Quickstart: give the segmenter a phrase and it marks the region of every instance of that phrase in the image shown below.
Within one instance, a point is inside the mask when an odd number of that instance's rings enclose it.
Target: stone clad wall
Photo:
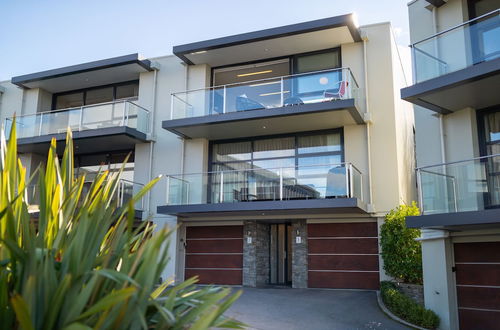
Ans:
[[[245,286],[254,287],[268,284],[269,280],[269,225],[258,223],[255,221],[244,221],[244,238],[243,261],[243,285]],[[249,237],[251,238],[251,243],[247,242]]]
[[[293,239],[292,246],[292,288],[308,288],[308,259],[307,236],[307,225],[306,220],[299,220],[292,223],[292,235]],[[297,232],[299,233],[299,237],[301,238],[301,242],[297,244]]]

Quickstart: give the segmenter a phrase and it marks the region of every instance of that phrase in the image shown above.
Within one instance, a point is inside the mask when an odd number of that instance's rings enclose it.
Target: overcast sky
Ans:
[[[181,44],[312,20],[355,12],[360,25],[390,21],[394,29],[397,42],[405,50],[409,42],[407,0],[211,0],[34,0],[0,0],[0,81],[7,80],[14,76],[138,52],[147,58],[171,54],[173,45]]]

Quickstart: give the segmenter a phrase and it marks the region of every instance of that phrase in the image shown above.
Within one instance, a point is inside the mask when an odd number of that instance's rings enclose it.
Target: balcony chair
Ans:
[[[237,97],[235,107],[236,105],[236,111],[243,111],[252,110],[265,109],[265,106],[256,101],[253,100],[249,98],[244,94]]]
[[[337,89],[325,90],[323,95],[324,101],[329,101],[338,99],[342,99],[345,97],[349,82],[344,80],[339,82],[339,88]]]
[[[301,98],[300,98],[296,96],[286,98],[283,102],[283,106],[287,106],[300,105],[304,104],[304,103]]]

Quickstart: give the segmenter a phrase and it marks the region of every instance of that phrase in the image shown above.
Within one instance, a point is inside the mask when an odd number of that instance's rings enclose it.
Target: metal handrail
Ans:
[[[239,82],[221,85],[205,87],[194,89],[182,91],[172,92],[171,95],[182,94],[187,93],[204,90],[221,89],[233,86],[240,85],[244,85],[266,81],[273,80],[278,80],[293,77],[323,73],[330,72],[347,70],[350,74],[357,88],[359,88],[359,85],[354,75],[349,67],[342,67],[340,68],[328,69],[296,74],[293,74],[260,79],[242,82]]]
[[[363,173],[354,165],[350,162],[344,162],[340,163],[321,164],[311,165],[301,165],[285,167],[281,166],[282,167],[260,168],[247,169],[239,170],[228,170],[220,171],[198,172],[191,173],[173,174],[168,174],[163,177],[170,177],[181,180],[185,180],[178,177],[192,175],[202,175],[215,174],[223,172],[225,173],[242,172],[250,171],[269,170],[289,169],[294,168],[294,169],[299,168],[317,167],[328,166],[335,166],[342,167],[340,166],[346,167],[350,165],[357,171],[361,174]]]
[[[415,45],[439,36],[461,27],[463,26],[492,15],[496,13],[500,14],[500,9],[497,9],[490,12],[474,18],[465,22],[461,23],[457,25],[444,30],[440,32],[423,39],[410,45],[410,47],[415,47]]]
[[[120,100],[118,101],[113,101],[94,104],[88,105],[84,105],[79,107],[75,107],[60,109],[51,110],[47,111],[33,113],[31,114],[17,115],[15,116],[16,118],[32,116],[45,115],[45,114],[61,112],[69,111],[74,110],[78,110],[106,105],[110,104],[129,103],[142,109],[148,113],[150,112],[150,111],[139,105],[129,100]],[[7,117],[6,120],[11,120],[15,117],[13,116],[11,117]]]
[[[451,164],[463,163],[478,160],[496,157],[500,156],[500,154],[493,154],[495,155],[491,155],[476,157],[470,159],[455,161],[447,162],[438,164],[428,165],[416,168],[417,171],[422,169],[440,166],[453,165]]]

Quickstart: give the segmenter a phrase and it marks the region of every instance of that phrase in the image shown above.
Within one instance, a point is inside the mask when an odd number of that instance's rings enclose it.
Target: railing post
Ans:
[[[166,176],[166,186],[167,184],[166,191],[166,202],[167,206],[169,204],[170,190],[170,176]]]
[[[124,126],[128,126],[129,118],[129,106],[128,102],[124,102],[124,115],[126,112],[125,123],[124,121]]]
[[[40,113],[40,122],[38,136],[41,136],[42,134],[42,129],[43,117],[43,113],[44,112]]]
[[[282,108],[284,105],[284,80],[283,75],[280,79],[280,104]]]
[[[352,198],[353,196],[354,181],[353,178],[353,170],[352,163],[350,163],[348,164],[349,172],[349,197]]]
[[[350,193],[349,176],[348,165],[347,167],[345,163],[344,165],[345,171],[345,182],[346,196],[349,197],[350,197]]]
[[[227,104],[226,99],[226,85],[224,85],[223,90],[223,114],[226,113],[226,102]]]
[[[219,201],[221,204],[224,200],[223,193],[224,189],[223,184],[224,178],[224,174],[222,170],[220,173],[220,189],[219,194],[220,192]]]
[[[172,92],[171,96],[171,100],[170,111],[171,111],[170,115],[170,119],[173,120],[174,118],[174,95]],[[185,117],[187,117],[187,111],[186,109],[186,113]]]
[[[279,191],[280,200],[283,200],[283,168],[280,168],[279,171],[279,178],[280,182]]]
[[[80,131],[82,130],[83,122],[83,107],[81,107],[80,110],[79,119],[78,130]]]
[[[416,171],[417,177],[418,195],[418,199],[419,205],[422,215],[424,215],[425,214],[423,201],[422,186],[421,177],[421,173],[420,169],[417,169],[417,173]]]

